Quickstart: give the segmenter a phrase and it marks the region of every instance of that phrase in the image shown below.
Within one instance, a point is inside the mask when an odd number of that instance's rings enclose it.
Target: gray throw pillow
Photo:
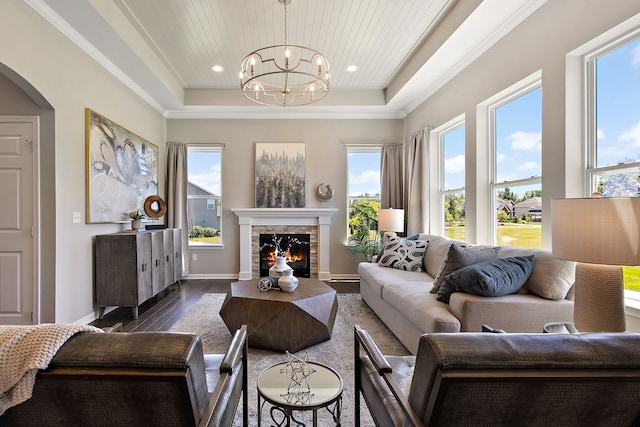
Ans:
[[[390,267],[403,270],[420,272],[422,269],[422,263],[425,251],[429,241],[419,240],[411,240],[403,238],[399,238],[396,236],[391,236],[386,244],[382,256],[378,262],[381,267]]]
[[[499,246],[461,246],[453,243],[449,248],[447,256],[439,272],[434,281],[431,293],[437,293],[445,278],[449,274],[461,268],[480,262],[496,259],[500,250]]]
[[[496,259],[478,263],[462,268],[446,276],[443,283],[438,292],[436,299],[447,304],[452,293],[459,292],[489,297],[496,297],[515,293],[522,287],[529,277],[535,264],[535,255]]]

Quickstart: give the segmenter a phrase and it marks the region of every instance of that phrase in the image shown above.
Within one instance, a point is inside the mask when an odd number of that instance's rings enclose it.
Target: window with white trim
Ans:
[[[585,99],[587,126],[586,132],[587,162],[586,174],[587,194],[598,192],[607,197],[639,197],[640,190],[640,27],[601,46],[584,57],[587,87]],[[640,267],[625,267],[623,269],[626,297],[640,302]]]
[[[456,122],[444,129],[439,129],[439,147],[441,171],[440,178],[440,200],[444,225],[444,236],[465,242],[465,197],[464,193],[465,183],[465,129],[464,120]]]
[[[587,74],[587,120],[588,124],[587,139],[587,180],[589,193],[600,192],[606,197],[637,197],[640,193],[639,177],[640,171],[640,37],[637,31],[635,35],[616,40],[608,45],[585,57]]]
[[[377,230],[377,216],[380,205],[381,190],[380,175],[381,146],[347,146],[348,175],[347,190],[347,207],[348,215],[347,232],[348,242],[357,237],[361,239],[366,234],[375,237]]]
[[[542,139],[542,95],[541,80],[531,82],[526,82],[520,87],[516,86],[498,102],[489,107],[489,125],[493,151],[491,192],[493,200],[494,221],[492,225],[494,242],[499,245],[507,245],[528,248],[542,248],[542,193],[541,189],[542,159],[541,155]]]
[[[187,205],[189,244],[190,247],[217,246],[222,245],[222,224],[221,215],[222,203],[221,182],[222,146],[189,145],[188,150],[187,168],[188,172]]]

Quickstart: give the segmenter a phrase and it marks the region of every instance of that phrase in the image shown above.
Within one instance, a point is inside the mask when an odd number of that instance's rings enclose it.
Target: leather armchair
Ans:
[[[124,333],[80,333],[68,340],[60,349],[46,370],[40,371],[37,375],[32,397],[25,402],[9,409],[0,418],[0,426],[46,425],[51,426],[106,426],[125,425],[184,426],[216,426],[231,425],[241,397],[243,401],[243,421],[247,427],[247,339],[246,326],[242,326],[235,334],[226,354],[204,354],[200,336],[192,334],[164,332]]]
[[[640,334],[620,333],[564,334],[454,333],[426,334],[421,336],[416,356],[384,356],[366,331],[355,326],[355,399],[356,425],[359,425],[360,393],[364,398],[377,426],[489,426],[536,425],[555,426],[578,425],[600,426],[621,425],[640,425],[640,406],[637,402],[640,395]]]

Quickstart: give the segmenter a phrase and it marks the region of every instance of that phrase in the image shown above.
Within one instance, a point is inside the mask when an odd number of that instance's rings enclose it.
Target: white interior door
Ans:
[[[34,304],[36,268],[35,258],[36,248],[36,201],[37,170],[36,166],[37,152],[37,118],[29,117],[0,117],[0,324],[33,324],[35,304]]]

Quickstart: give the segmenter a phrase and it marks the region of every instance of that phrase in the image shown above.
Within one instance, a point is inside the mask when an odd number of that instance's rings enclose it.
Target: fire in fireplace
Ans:
[[[310,278],[310,234],[259,234],[260,277],[269,276],[269,269],[275,262],[275,256],[285,256],[287,259],[287,263],[294,271],[294,276]]]

